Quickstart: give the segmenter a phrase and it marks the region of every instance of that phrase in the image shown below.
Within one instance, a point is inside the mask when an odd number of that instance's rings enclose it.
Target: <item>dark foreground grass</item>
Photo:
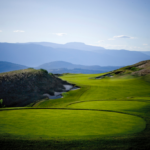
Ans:
[[[19,150],[29,150],[27,149],[36,150],[42,150],[40,149],[49,150],[77,150],[75,149],[82,150],[124,150],[149,150],[150,146],[148,143],[150,142],[144,137],[137,138],[131,137],[127,137],[121,138],[123,137],[118,137],[110,138],[107,137],[103,138],[92,139],[82,140],[61,140],[57,139],[49,140],[33,140],[35,141],[27,140],[7,140],[3,139],[0,141],[1,147],[1,149],[6,150]]]

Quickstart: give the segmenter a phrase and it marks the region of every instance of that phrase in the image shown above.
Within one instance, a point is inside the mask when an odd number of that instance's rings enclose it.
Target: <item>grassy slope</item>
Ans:
[[[55,132],[56,134],[53,135],[54,140],[47,141],[40,139],[35,140],[31,142],[19,139],[17,140],[2,140],[4,145],[8,145],[5,143],[12,143],[16,146],[22,146],[17,143],[20,142],[27,148],[31,147],[27,144],[31,144],[33,149],[40,149],[44,146],[44,149],[98,149],[101,147],[103,149],[139,149],[143,148],[145,149],[150,147],[149,141],[150,139],[149,134],[150,136],[150,95],[149,88],[150,90],[149,77],[146,77],[146,81],[141,78],[133,78],[130,76],[119,77],[110,79],[104,79],[100,80],[90,79],[88,78],[99,76],[97,75],[88,75],[80,74],[76,75],[66,75],[61,78],[81,86],[81,89],[73,91],[68,92],[67,96],[61,99],[53,100],[47,100],[34,105],[34,107],[63,108],[92,109],[104,110],[95,114],[96,111],[87,111],[85,116],[85,111],[77,110],[68,110],[66,116],[62,115],[64,112],[64,110],[59,110],[59,113],[56,114],[51,112],[49,121],[55,123],[51,125],[55,125],[59,126],[58,121],[59,119],[61,127],[62,120],[67,120],[68,126],[71,131],[67,130],[68,133],[75,136],[74,139],[67,138],[63,140],[56,137],[60,135],[65,136],[66,134],[66,127],[64,126],[61,131]],[[113,137],[109,136],[105,137],[100,136],[95,139],[90,137],[87,139],[81,138],[80,140],[76,140],[79,139],[78,133],[82,135],[89,133],[88,135],[101,135],[102,133],[102,125],[106,128],[103,133],[115,136]],[[135,116],[141,116],[146,122],[146,129],[140,133],[127,135],[130,131],[137,132],[141,131],[144,125],[143,120],[139,120],[131,125],[127,125],[128,122],[136,121],[136,118],[141,119],[141,118]],[[39,118],[45,119],[45,124],[47,125],[51,124],[44,118],[46,117],[42,118],[42,114],[46,113],[45,110],[37,110],[41,116]],[[37,129],[37,131],[43,130],[42,124],[36,122],[36,116],[33,123],[30,128],[35,127],[35,124],[42,126],[42,128]],[[121,131],[121,136],[116,135],[115,132],[110,133],[111,129],[116,129],[116,131]],[[1,113],[1,117],[5,122],[6,125],[8,120],[5,119],[5,112]],[[119,116],[118,113],[113,113],[116,112],[131,114],[133,115],[129,115]],[[26,115],[29,115],[31,111],[27,110],[23,113]],[[26,134],[27,138],[28,136],[32,139],[34,134]],[[79,126],[81,127],[79,130],[78,121],[85,123]],[[30,118],[34,118],[35,114],[32,115],[23,119]],[[16,131],[16,135],[27,131],[23,130],[22,132]],[[49,133],[45,131],[42,132],[47,133],[42,136],[48,136]],[[61,115],[56,117],[50,117],[54,115]],[[22,114],[16,117],[22,118]],[[85,132],[83,127],[88,128]],[[73,121],[77,123],[74,127]],[[54,131],[58,128],[52,127]],[[53,121],[54,118],[57,118],[57,121]],[[82,115],[87,118],[82,119]],[[130,118],[126,117],[128,116],[133,116]],[[98,115],[100,119],[97,120]],[[24,112],[20,109],[21,113]],[[90,127],[85,124],[91,125]],[[16,126],[13,127],[17,130]],[[105,114],[113,114],[111,115],[107,115]],[[64,116],[67,119],[63,119]],[[104,123],[103,125],[99,123]],[[10,129],[8,127],[6,130]],[[74,118],[73,120],[70,118]],[[82,102],[87,101],[89,102]]]
[[[128,76],[113,78],[108,78],[100,80],[92,79],[88,79],[91,77],[96,76],[98,75],[88,75],[80,74],[76,75],[66,75],[61,78],[70,82],[75,83],[81,87],[81,89],[79,90],[72,91],[68,92],[68,95],[62,99],[52,100],[45,101],[35,106],[38,107],[65,107],[72,102],[78,101],[95,100],[133,100],[137,97],[144,99],[148,96],[147,100],[150,100],[150,94],[149,90],[150,86],[149,82],[145,82],[141,77],[139,78],[135,78]]]

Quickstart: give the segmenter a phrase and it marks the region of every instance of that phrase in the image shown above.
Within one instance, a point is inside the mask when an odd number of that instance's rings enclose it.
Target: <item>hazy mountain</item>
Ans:
[[[78,68],[72,69],[60,68],[62,69],[52,69],[47,71],[50,72],[54,74],[58,74],[69,73],[76,73],[89,74],[93,74],[104,73],[105,71],[98,70],[94,70],[82,69]]]
[[[150,56],[150,51],[140,51],[143,53]]]
[[[74,69],[74,71],[82,69],[82,73],[84,70],[90,70],[92,73],[92,69],[94,72],[94,70],[102,72],[115,70],[116,69],[120,68],[122,66],[107,66],[103,67],[105,66],[102,67],[97,65],[91,66],[78,65],[63,61],[53,61],[55,62],[46,63],[39,66],[36,68],[38,69],[42,68],[48,70],[48,71],[51,70],[51,72],[59,70],[60,72],[60,70],[64,70],[65,72],[63,73],[67,72],[65,71],[68,70],[70,71]]]
[[[16,70],[25,69],[29,67],[21,65],[8,62],[2,61],[0,61],[0,73],[5,72],[7,72]]]
[[[110,71],[115,70],[121,67],[122,66],[114,66],[116,67],[112,66],[103,67],[99,66],[91,66],[77,65],[70,63],[62,61],[54,61],[56,62],[52,62],[41,65],[37,67],[34,68],[38,69],[42,68],[48,70],[49,72],[56,73],[83,73],[88,74],[86,73],[90,74],[106,72]],[[0,73],[5,72],[7,72],[17,70],[29,68],[29,67],[21,65],[8,62],[0,61]]]
[[[53,61],[55,62],[51,62],[43,64],[37,67],[37,68],[41,68],[49,70],[50,69],[58,69],[63,68],[70,69],[74,69],[74,67],[75,65],[71,63],[63,61]]]
[[[97,49],[97,47],[92,51],[88,51],[70,48],[54,48],[37,44],[29,43],[13,43],[15,44],[9,43],[0,43],[0,60],[2,61],[6,61],[18,64],[20,64],[28,66],[35,67],[48,62],[57,61],[64,61],[69,62],[74,64],[87,65],[85,66],[90,65],[111,66],[124,66],[133,64],[143,60],[147,60],[150,59],[150,56],[147,55],[143,53],[135,51],[121,50],[115,50]],[[78,46],[82,44],[80,43],[72,43],[70,44],[65,44],[68,45],[77,45],[76,48],[81,48],[83,46]],[[90,46],[83,44],[83,45],[91,49],[92,46]],[[58,44],[59,46],[62,44]]]
[[[66,48],[71,49],[84,50],[88,51],[99,50],[106,50],[102,47],[94,46],[83,44],[85,43],[77,42],[72,42],[64,44],[59,44],[47,42],[31,42],[31,43],[40,45],[54,48]]]

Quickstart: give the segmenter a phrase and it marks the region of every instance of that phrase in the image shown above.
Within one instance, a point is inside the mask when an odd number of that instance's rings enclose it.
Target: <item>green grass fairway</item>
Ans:
[[[41,107],[60,108],[65,107],[69,104],[73,102],[79,101],[104,100],[130,100],[128,99],[135,101],[137,100],[150,101],[150,86],[149,82],[144,81],[142,78],[125,78],[127,77],[119,78],[112,78],[96,80],[97,79],[89,79],[89,78],[101,75],[90,75],[78,74],[76,75],[66,75],[61,77],[61,78],[70,82],[75,83],[81,87],[81,89],[73,91],[68,92],[68,95],[61,99],[53,100],[47,100],[39,103],[34,106],[34,107],[38,107],[43,108]]]
[[[50,100],[46,99],[30,105],[23,109],[15,108],[19,110],[8,110],[13,108],[1,109],[0,114],[0,150],[2,146],[5,149],[26,149],[39,150],[43,149],[50,150],[48,149],[60,150],[97,150],[101,149],[108,150],[141,150],[150,149],[150,80],[150,76],[142,77],[135,77],[130,75],[116,76],[111,78],[99,79],[94,79],[94,77],[102,75],[103,74],[68,74],[60,77],[63,79],[80,86],[80,89],[67,92],[67,93],[63,98]]]
[[[139,111],[140,109],[144,109],[148,107],[150,108],[150,104],[148,105],[149,104],[145,102],[133,101],[88,101],[86,102],[80,102],[68,105],[69,108],[73,108],[86,109],[93,109],[106,110],[121,111],[125,110],[130,111]]]
[[[150,84],[142,79],[140,78],[128,78],[130,79],[123,77],[125,78],[112,78],[95,80],[93,79],[89,79],[92,75],[87,76],[87,75],[67,75],[63,77],[62,78],[62,79],[67,80],[71,82],[75,83],[79,85],[86,85],[91,87],[85,92],[84,92],[80,98],[80,100],[84,100],[82,101],[88,100],[92,100],[115,99],[120,99],[130,97],[150,97],[150,91],[149,93],[150,85]],[[94,74],[93,76],[95,76]]]
[[[97,136],[110,135],[108,136],[115,135],[120,135],[136,133],[141,131],[145,128],[146,124],[142,118],[130,115],[125,114],[108,112],[98,111],[76,110],[60,110],[40,109],[28,110],[14,110],[4,111],[0,112],[0,135],[4,137],[14,138],[33,139],[38,139],[43,138],[41,139],[64,138],[68,138],[72,137],[77,138],[84,138]]]

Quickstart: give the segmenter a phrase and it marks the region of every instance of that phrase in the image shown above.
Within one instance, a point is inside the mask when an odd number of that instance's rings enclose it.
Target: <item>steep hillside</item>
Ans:
[[[27,66],[19,65],[20,64],[15,64],[10,62],[0,61],[0,73],[5,72],[7,72],[17,70],[29,68]]]
[[[30,69],[26,69],[24,70],[14,71],[0,74],[0,99],[3,99],[4,103],[4,105],[9,106],[24,106],[33,102],[44,98],[44,93],[46,97],[47,94],[52,95],[54,95],[54,92],[59,92],[66,91],[65,86],[64,88],[63,84],[67,84],[66,82],[61,80],[61,79],[56,78],[55,76],[51,74],[51,75],[46,71],[41,69],[41,70]]]
[[[150,74],[150,60],[144,60],[146,61],[142,61],[132,65],[121,68],[114,71],[111,73],[118,74],[129,74],[139,76],[144,76]]]

